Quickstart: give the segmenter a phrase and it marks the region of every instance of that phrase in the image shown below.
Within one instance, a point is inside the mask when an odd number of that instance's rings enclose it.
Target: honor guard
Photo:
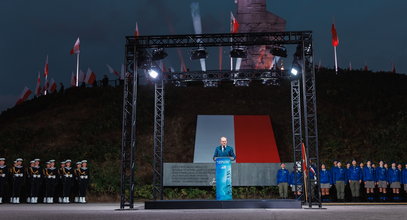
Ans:
[[[30,183],[30,196],[29,201],[32,203],[38,203],[38,199],[39,195],[42,177],[41,172],[40,163],[40,159],[35,159],[34,162],[34,166],[31,166],[27,169],[29,169],[29,172],[28,172],[31,178]]]
[[[46,172],[48,168],[49,170],[50,166],[50,161],[49,161],[44,164],[46,164],[44,168],[42,169],[43,185],[43,203],[47,203],[48,194],[47,193],[47,188],[46,179],[47,177]]]
[[[77,203],[79,202],[79,181],[80,173],[80,169],[82,166],[82,161],[81,163],[80,161],[76,163],[76,167],[74,171],[74,178],[75,176],[74,184],[72,189],[74,197],[74,202]]]
[[[69,160],[66,160],[65,166],[62,170],[62,174],[63,194],[63,198],[62,202],[64,203],[68,203],[70,202],[69,199],[74,179],[73,172],[74,171],[71,167],[71,160],[67,159]]]
[[[11,203],[20,203],[20,197],[21,189],[24,179],[24,168],[22,165],[22,161],[24,161],[20,158],[17,158],[15,162],[13,167],[11,168],[10,173],[12,176],[12,192]]]
[[[31,169],[29,168],[33,168],[35,166],[35,162],[33,159],[31,162],[30,160],[30,165],[26,170],[26,176],[25,174],[27,182],[28,183],[26,187],[27,187],[28,197],[27,196],[27,201],[25,202],[30,203],[31,203],[32,195],[31,197],[32,190],[31,192],[32,188],[32,183],[33,178],[31,173]]]
[[[6,190],[5,189],[7,182],[8,174],[8,170],[6,165],[5,164],[5,158],[0,158],[0,205],[3,201],[3,200],[5,193]]]
[[[86,191],[89,181],[89,170],[87,166],[87,160],[82,160],[81,162],[82,166],[79,171],[79,202],[82,203],[86,203]]]
[[[49,163],[49,167],[45,168],[45,174],[44,172],[46,189],[45,196],[45,203],[53,203],[53,201],[55,193],[55,189],[57,184],[58,178],[58,171],[56,167],[55,166],[55,160],[50,160]]]
[[[63,203],[63,185],[62,181],[63,175],[63,170],[65,167],[65,163],[67,162],[63,161],[61,162],[60,163],[60,168],[58,170],[58,178],[59,176],[57,185],[58,201],[59,203]]]

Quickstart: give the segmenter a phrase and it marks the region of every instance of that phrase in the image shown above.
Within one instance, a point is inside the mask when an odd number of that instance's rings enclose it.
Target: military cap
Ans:
[[[87,163],[87,160],[83,160],[80,162],[84,163]]]
[[[0,161],[5,161],[5,158],[0,158]]]
[[[18,162],[19,161],[23,161],[23,159],[21,158],[17,158],[16,161]]]

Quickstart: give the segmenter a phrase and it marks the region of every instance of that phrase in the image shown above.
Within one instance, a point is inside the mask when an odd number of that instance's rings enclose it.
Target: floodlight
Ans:
[[[206,59],[208,54],[204,48],[200,48],[196,49],[193,49],[191,52],[191,54],[190,59],[193,60],[202,59]]]
[[[277,45],[273,45],[270,51],[270,53],[274,56],[283,57],[287,57],[287,49],[283,46]]]
[[[152,53],[152,60],[154,61],[161,60],[167,57],[168,55],[164,50],[163,48],[158,48],[160,49],[154,49]]]
[[[156,71],[158,70],[153,69],[149,69],[148,72],[149,76],[153,79],[156,79],[159,75],[160,74]]]

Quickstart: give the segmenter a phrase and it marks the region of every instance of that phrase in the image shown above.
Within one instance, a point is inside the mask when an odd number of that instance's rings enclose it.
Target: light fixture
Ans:
[[[270,52],[273,56],[283,57],[287,57],[287,50],[284,46],[276,45],[272,45]]]
[[[191,54],[190,59],[193,60],[202,59],[206,59],[208,54],[204,48],[200,48],[196,49],[193,49],[191,52]]]
[[[230,52],[230,57],[235,58],[247,58],[247,51],[246,49],[242,47],[237,47],[239,48],[233,48]]]
[[[214,87],[218,87],[219,85],[219,81],[209,80],[204,80],[203,82],[204,84],[204,88]]]
[[[164,50],[163,48],[157,48],[159,49],[154,49],[152,52],[152,60],[154,61],[161,60],[167,57],[168,55]]]
[[[237,87],[249,87],[250,81],[251,80],[234,80],[234,83],[233,84]]]
[[[159,74],[155,69],[152,69],[148,70],[148,72],[149,76],[153,79],[156,79],[159,75]]]

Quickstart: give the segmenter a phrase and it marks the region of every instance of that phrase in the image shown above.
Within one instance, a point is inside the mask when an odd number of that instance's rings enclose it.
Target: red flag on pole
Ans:
[[[40,72],[38,72],[37,82],[36,86],[35,93],[36,96],[40,96],[41,92],[41,83]]]
[[[87,73],[85,79],[85,83],[92,85],[95,81],[96,80],[96,76],[94,72],[89,68],[88,67]]]
[[[339,45],[339,41],[336,29],[334,24],[332,24],[331,33],[332,31],[332,44],[335,48],[336,47]]]
[[[232,12],[231,13],[231,33],[238,33],[239,25],[238,21],[237,21]]]
[[[48,55],[47,55],[45,64],[44,69],[44,77],[47,77],[48,75]]]
[[[70,53],[71,55],[75,54],[79,54],[80,52],[80,41],[79,37],[78,37],[75,43],[73,48],[71,49]]]
[[[55,79],[51,79],[50,84],[50,86],[48,90],[50,93],[54,93],[56,91],[57,87],[57,85],[55,81],[53,80]]]
[[[26,86],[23,90],[23,91],[20,96],[16,103],[16,105],[20,104],[26,100],[31,95],[32,91],[27,87]]]
[[[301,152],[302,150],[302,168],[304,172],[304,175],[307,176],[308,176],[307,163],[307,158],[306,151],[304,143],[302,143]]]

